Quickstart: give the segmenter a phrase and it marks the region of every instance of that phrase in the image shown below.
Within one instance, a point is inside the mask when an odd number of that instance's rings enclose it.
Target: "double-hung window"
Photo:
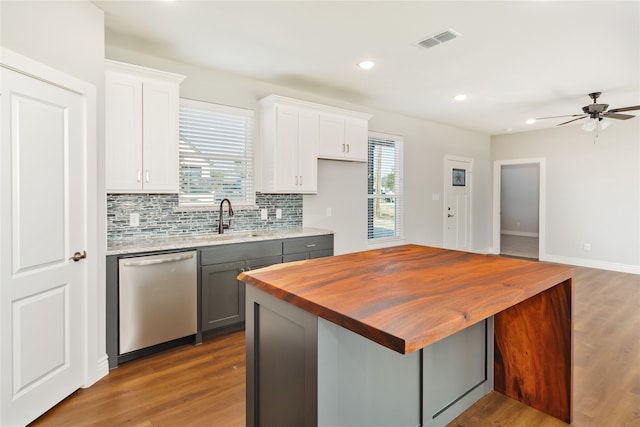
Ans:
[[[368,238],[370,242],[378,240],[397,238],[402,238],[403,210],[403,191],[402,178],[403,174],[402,157],[402,148],[403,142],[401,137],[370,132],[368,142]]]
[[[230,199],[234,206],[251,205],[255,204],[255,193],[253,183],[253,111],[192,100],[180,99],[179,146],[179,180],[180,184],[179,203],[181,207],[202,207],[215,206],[225,198]]]

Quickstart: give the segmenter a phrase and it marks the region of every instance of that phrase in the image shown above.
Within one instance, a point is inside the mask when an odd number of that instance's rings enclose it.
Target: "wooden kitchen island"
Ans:
[[[548,264],[413,245],[395,247],[278,265],[240,274],[239,278],[246,283],[247,397],[247,426],[386,426],[444,426],[492,389],[570,423],[572,415],[572,268]]]

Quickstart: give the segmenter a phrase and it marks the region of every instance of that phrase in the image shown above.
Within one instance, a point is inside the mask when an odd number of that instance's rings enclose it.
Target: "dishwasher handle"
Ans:
[[[189,252],[188,254],[184,254],[176,256],[164,258],[155,259],[151,260],[133,260],[123,261],[123,266],[145,266],[175,262],[189,259],[193,258],[194,254]]]

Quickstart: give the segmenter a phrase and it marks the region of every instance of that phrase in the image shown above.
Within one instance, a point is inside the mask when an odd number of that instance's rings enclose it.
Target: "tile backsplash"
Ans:
[[[107,194],[107,241],[119,241],[146,238],[195,235],[216,233],[219,216],[219,209],[185,209],[178,207],[178,194]],[[234,215],[231,221],[231,231],[254,231],[302,227],[303,197],[297,194],[268,194],[256,193],[256,208],[248,208],[234,207]],[[139,214],[139,226],[130,226],[130,216],[133,212]],[[268,219],[263,221],[260,217],[260,209],[268,209]],[[282,209],[282,219],[276,219],[276,209]],[[226,203],[224,209],[225,224],[228,222]]]

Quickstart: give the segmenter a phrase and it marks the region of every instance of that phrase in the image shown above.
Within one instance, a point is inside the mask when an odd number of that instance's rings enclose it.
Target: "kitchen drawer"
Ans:
[[[270,240],[257,242],[222,245],[201,250],[201,266],[242,260],[282,256],[282,240]]]
[[[256,259],[245,260],[246,269],[249,270],[257,269],[269,266],[276,264],[282,263],[282,255],[273,256]]]
[[[321,236],[305,237],[289,239],[284,240],[283,247],[283,254],[293,254],[306,252],[325,251],[333,251],[333,235],[323,235]]]

